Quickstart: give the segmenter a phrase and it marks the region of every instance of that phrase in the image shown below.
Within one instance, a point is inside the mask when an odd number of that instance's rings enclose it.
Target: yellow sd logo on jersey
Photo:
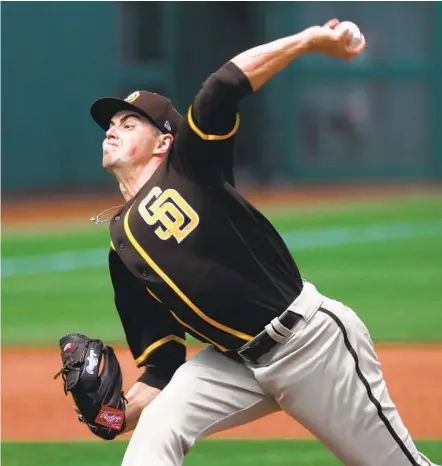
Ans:
[[[161,224],[155,231],[156,235],[162,240],[167,240],[173,236],[179,244],[184,239],[199,225],[199,216],[175,189],[168,189],[163,192],[160,187],[154,187],[138,206],[138,210],[141,216],[147,224],[153,226],[159,223]]]

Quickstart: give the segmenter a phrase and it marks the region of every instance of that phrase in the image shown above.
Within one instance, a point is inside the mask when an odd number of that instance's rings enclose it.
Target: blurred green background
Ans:
[[[204,79],[233,56],[250,47],[288,35],[333,17],[358,23],[369,44],[363,55],[349,64],[318,56],[304,56],[241,105],[241,128],[237,137],[236,174],[238,188],[259,191],[262,198],[292,187],[348,189],[348,200],[276,207],[264,209],[287,242],[305,278],[315,283],[322,293],[346,302],[362,316],[376,342],[442,342],[440,285],[442,276],[442,133],[439,128],[442,117],[442,2],[31,2],[5,2],[1,3],[2,75],[2,350],[32,345],[53,346],[61,334],[75,330],[101,338],[110,343],[124,345],[124,337],[113,302],[111,285],[106,263],[110,237],[106,226],[70,224],[70,218],[46,225],[45,200],[60,198],[60,212],[66,199],[102,195],[104,208],[109,207],[105,196],[117,192],[114,180],[101,169],[100,156],[103,133],[89,118],[89,105],[104,94],[124,97],[138,88],[167,94],[181,112],[185,112]],[[338,463],[318,441],[247,442],[207,441],[194,448],[185,465],[332,465]],[[110,443],[2,443],[2,461],[8,465],[119,465],[125,442]],[[359,188],[371,189],[374,197],[385,188],[406,186],[413,181],[417,194],[357,201]],[[442,464],[442,441],[419,442],[423,452]],[[24,222],[30,214],[29,204],[34,206],[34,223]]]
[[[3,196],[61,191],[69,192],[115,190],[115,183],[101,168],[100,157],[103,132],[90,118],[89,107],[94,100],[105,95],[126,96],[139,88],[159,92],[171,98],[180,112],[186,112],[202,82],[225,62],[245,49],[286,36],[335,17],[356,22],[366,36],[368,46],[362,56],[351,62],[344,62],[317,55],[302,56],[252,96],[241,103],[241,128],[237,137],[237,178],[239,183],[273,187],[291,184],[361,180],[440,180],[442,176],[442,132],[438,129],[442,116],[442,61],[442,2],[106,2],[3,2],[2,7],[2,137],[2,182]],[[28,170],[21,170],[24,159]]]
[[[312,281],[323,293],[344,301],[361,315],[377,341],[442,341],[440,318],[442,309],[439,293],[441,277],[442,243],[442,196],[376,201],[342,207],[312,207],[308,210],[269,213],[269,217],[285,239],[306,279]],[[106,263],[109,244],[108,226],[92,226],[68,232],[44,231],[10,235],[3,233],[3,345],[20,345],[24,340],[28,344],[53,345],[60,335],[73,330],[96,336],[112,343],[124,343],[124,337],[117,313],[113,305],[113,294]]]

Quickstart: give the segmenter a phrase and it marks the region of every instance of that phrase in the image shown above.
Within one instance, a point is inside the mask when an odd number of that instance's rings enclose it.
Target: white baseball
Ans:
[[[359,28],[355,23],[348,21],[344,21],[340,23],[339,23],[335,30],[340,32],[344,30],[349,31],[351,35],[348,41],[348,45],[352,47],[356,47],[360,42],[362,38],[362,36],[361,32]]]

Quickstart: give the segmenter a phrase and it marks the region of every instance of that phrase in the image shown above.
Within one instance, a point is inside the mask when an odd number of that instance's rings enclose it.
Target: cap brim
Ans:
[[[124,100],[113,97],[106,97],[99,99],[92,104],[90,110],[92,117],[98,125],[106,131],[109,129],[110,123],[114,115],[120,111],[125,110],[132,110],[137,113],[148,118],[149,118],[142,110],[135,106]]]

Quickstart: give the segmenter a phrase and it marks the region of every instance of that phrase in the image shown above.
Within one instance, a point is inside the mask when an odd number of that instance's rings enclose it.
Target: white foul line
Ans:
[[[291,251],[314,249],[324,247],[335,247],[349,245],[414,238],[442,237],[442,219],[416,223],[401,222],[382,224],[371,224],[364,226],[321,228],[281,233],[284,240]],[[42,273],[106,267],[108,259],[108,249],[90,249],[81,251],[66,251],[58,253],[17,257],[3,258],[1,266],[2,277],[33,275]]]

